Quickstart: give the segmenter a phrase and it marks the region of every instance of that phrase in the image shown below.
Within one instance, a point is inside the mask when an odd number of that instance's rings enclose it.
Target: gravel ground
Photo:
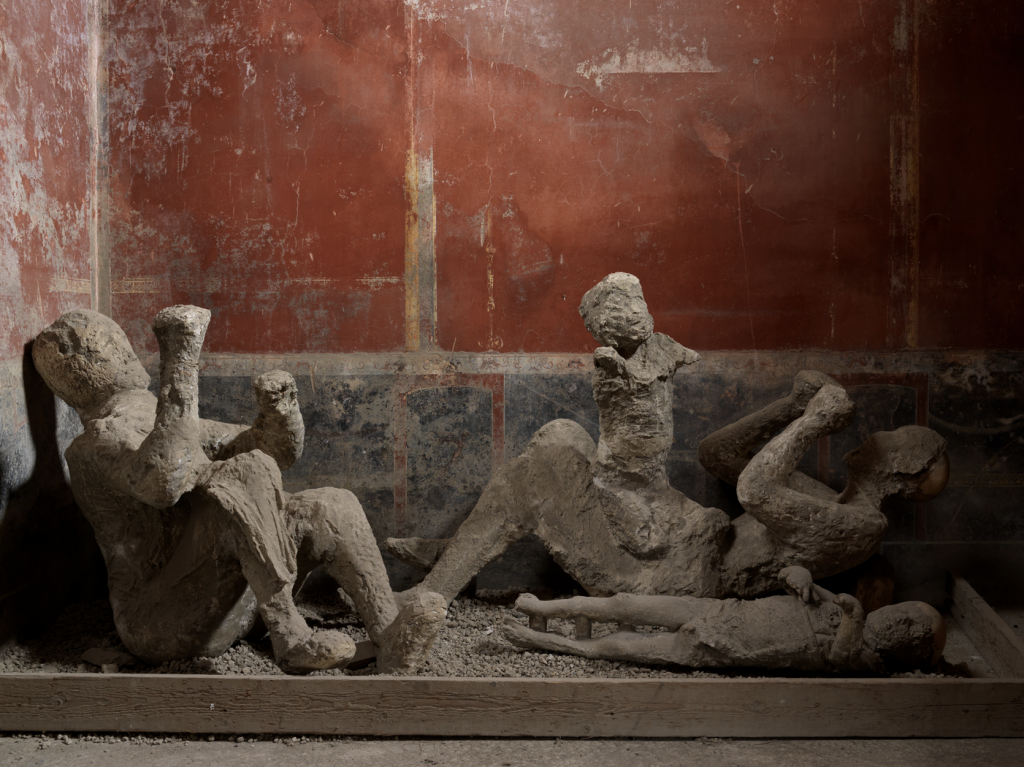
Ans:
[[[499,625],[510,614],[525,624],[526,617],[514,612],[509,600],[499,601],[459,598],[452,605],[445,625],[420,676],[436,677],[629,678],[638,679],[763,677],[766,673],[755,670],[731,670],[721,674],[672,666],[655,667],[545,653],[521,652],[501,636]],[[42,638],[6,647],[0,654],[0,673],[141,673],[275,675],[282,673],[273,662],[269,638],[241,640],[218,658],[198,658],[150,666],[132,659],[116,633],[108,601],[98,601],[69,606]],[[367,637],[350,605],[329,594],[303,595],[298,606],[311,627],[344,630],[357,642]],[[115,663],[101,667],[84,661],[81,655],[94,647],[125,654]],[[373,674],[373,664],[366,669],[321,671],[313,675],[333,676]],[[550,620],[549,630],[571,635],[569,620]],[[918,672],[896,676],[934,676],[963,675],[956,669],[945,667],[945,674],[925,674]],[[615,630],[612,625],[594,624],[595,637]]]

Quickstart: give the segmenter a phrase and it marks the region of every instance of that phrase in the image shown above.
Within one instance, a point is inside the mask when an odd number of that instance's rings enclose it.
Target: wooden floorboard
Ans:
[[[22,674],[0,676],[0,731],[74,731],[335,734],[388,736],[569,737],[995,737],[1024,735],[1024,680],[902,679],[827,680],[807,679],[590,680],[386,678],[319,678],[167,675]]]
[[[1024,643],[964,578],[950,573],[948,586],[952,604],[950,612],[978,651],[1001,678],[1024,678]]]

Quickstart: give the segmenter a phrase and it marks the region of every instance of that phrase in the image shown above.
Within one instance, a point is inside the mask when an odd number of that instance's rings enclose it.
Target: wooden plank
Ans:
[[[1024,644],[1010,628],[964,578],[951,573],[949,577],[949,591],[952,602],[951,614],[982,656],[992,667],[1000,677],[1013,678],[1024,678]]]
[[[656,681],[600,680],[276,677],[158,675],[20,674],[0,676],[0,731],[75,731],[336,734],[385,736],[584,737],[977,737],[1018,736],[1024,733],[1024,682],[1005,680],[913,679],[705,679]]]

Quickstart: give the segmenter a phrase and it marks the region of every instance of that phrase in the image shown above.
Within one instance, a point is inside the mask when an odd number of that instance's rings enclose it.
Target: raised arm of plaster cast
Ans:
[[[152,325],[160,347],[160,388],[158,393],[156,415],[153,428],[136,450],[123,452],[114,462],[110,478],[119,489],[145,503],[158,508],[166,508],[175,504],[181,495],[194,487],[197,471],[208,462],[202,447],[198,425],[198,365],[200,352],[210,318],[209,310],[191,306],[174,306],[160,311]]]
[[[289,468],[301,457],[304,440],[304,424],[298,404],[297,389],[293,376],[283,371],[272,371],[254,379],[253,386],[260,411],[251,427],[208,421],[203,421],[204,444],[207,454],[212,460],[224,460],[238,454],[258,449],[270,455],[282,470]]]

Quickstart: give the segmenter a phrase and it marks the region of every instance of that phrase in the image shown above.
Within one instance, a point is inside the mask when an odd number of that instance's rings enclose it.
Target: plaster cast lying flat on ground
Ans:
[[[394,556],[421,567],[436,562],[420,587],[452,599],[483,566],[528,532],[540,538],[557,563],[593,594],[637,593],[702,596],[752,596],[778,589],[777,573],[788,565],[803,565],[817,578],[840,572],[863,562],[878,550],[888,523],[879,506],[889,494],[938,493],[945,481],[944,441],[933,431],[916,426],[875,435],[848,456],[850,483],[842,495],[796,471],[801,456],[817,438],[842,430],[853,418],[853,406],[842,387],[820,372],[800,373],[789,396],[707,438],[701,445],[700,460],[718,476],[740,483],[739,497],[747,512],[732,522],[723,511],[700,506],[669,485],[664,465],[672,442],[672,380],[677,369],[700,359],[694,352],[655,332],[637,278],[620,272],[607,277],[584,296],[579,310],[587,327],[602,346],[594,352],[593,394],[600,410],[600,439],[597,445],[578,423],[560,419],[542,426],[521,455],[497,471],[452,540],[389,539],[385,545]],[[752,461],[749,451],[782,430]]]
[[[621,594],[610,598],[579,597],[543,602],[526,593],[517,600],[516,608],[531,617],[530,629],[510,618],[501,627],[506,639],[520,648],[577,655],[588,658],[655,664],[676,664],[693,667],[747,667],[817,671],[859,672],[927,668],[940,659],[945,643],[945,624],[939,612],[925,603],[907,602],[881,608],[867,616],[855,598],[845,594],[837,596],[812,583],[808,570],[793,566],[779,573],[789,595],[747,600]],[[576,619],[576,638],[546,632],[548,618]],[[593,621],[625,624],[628,628],[597,639],[590,636]],[[668,627],[668,632],[641,633],[631,629],[636,626]]]
[[[315,566],[322,564],[354,602],[378,651],[378,669],[389,672],[412,671],[422,663],[444,620],[445,602],[439,595],[423,591],[398,612],[372,531],[357,500],[349,491],[324,487],[289,495],[283,491],[280,470],[291,466],[301,455],[304,431],[293,378],[280,370],[267,373],[253,382],[260,411],[251,429],[198,418],[198,360],[211,313],[195,306],[176,306],[159,312],[153,326],[160,348],[160,385],[158,398],[146,391],[150,381],[120,328],[106,316],[83,310],[71,311],[39,334],[33,346],[33,361],[51,389],[77,411],[85,428],[65,452],[75,497],[94,530],[106,562],[115,623],[123,643],[138,658],[152,662],[219,654],[254,627],[257,607],[269,631],[277,664],[292,673],[342,666],[355,654],[354,642],[341,631],[311,631],[294,606],[293,594]]]

